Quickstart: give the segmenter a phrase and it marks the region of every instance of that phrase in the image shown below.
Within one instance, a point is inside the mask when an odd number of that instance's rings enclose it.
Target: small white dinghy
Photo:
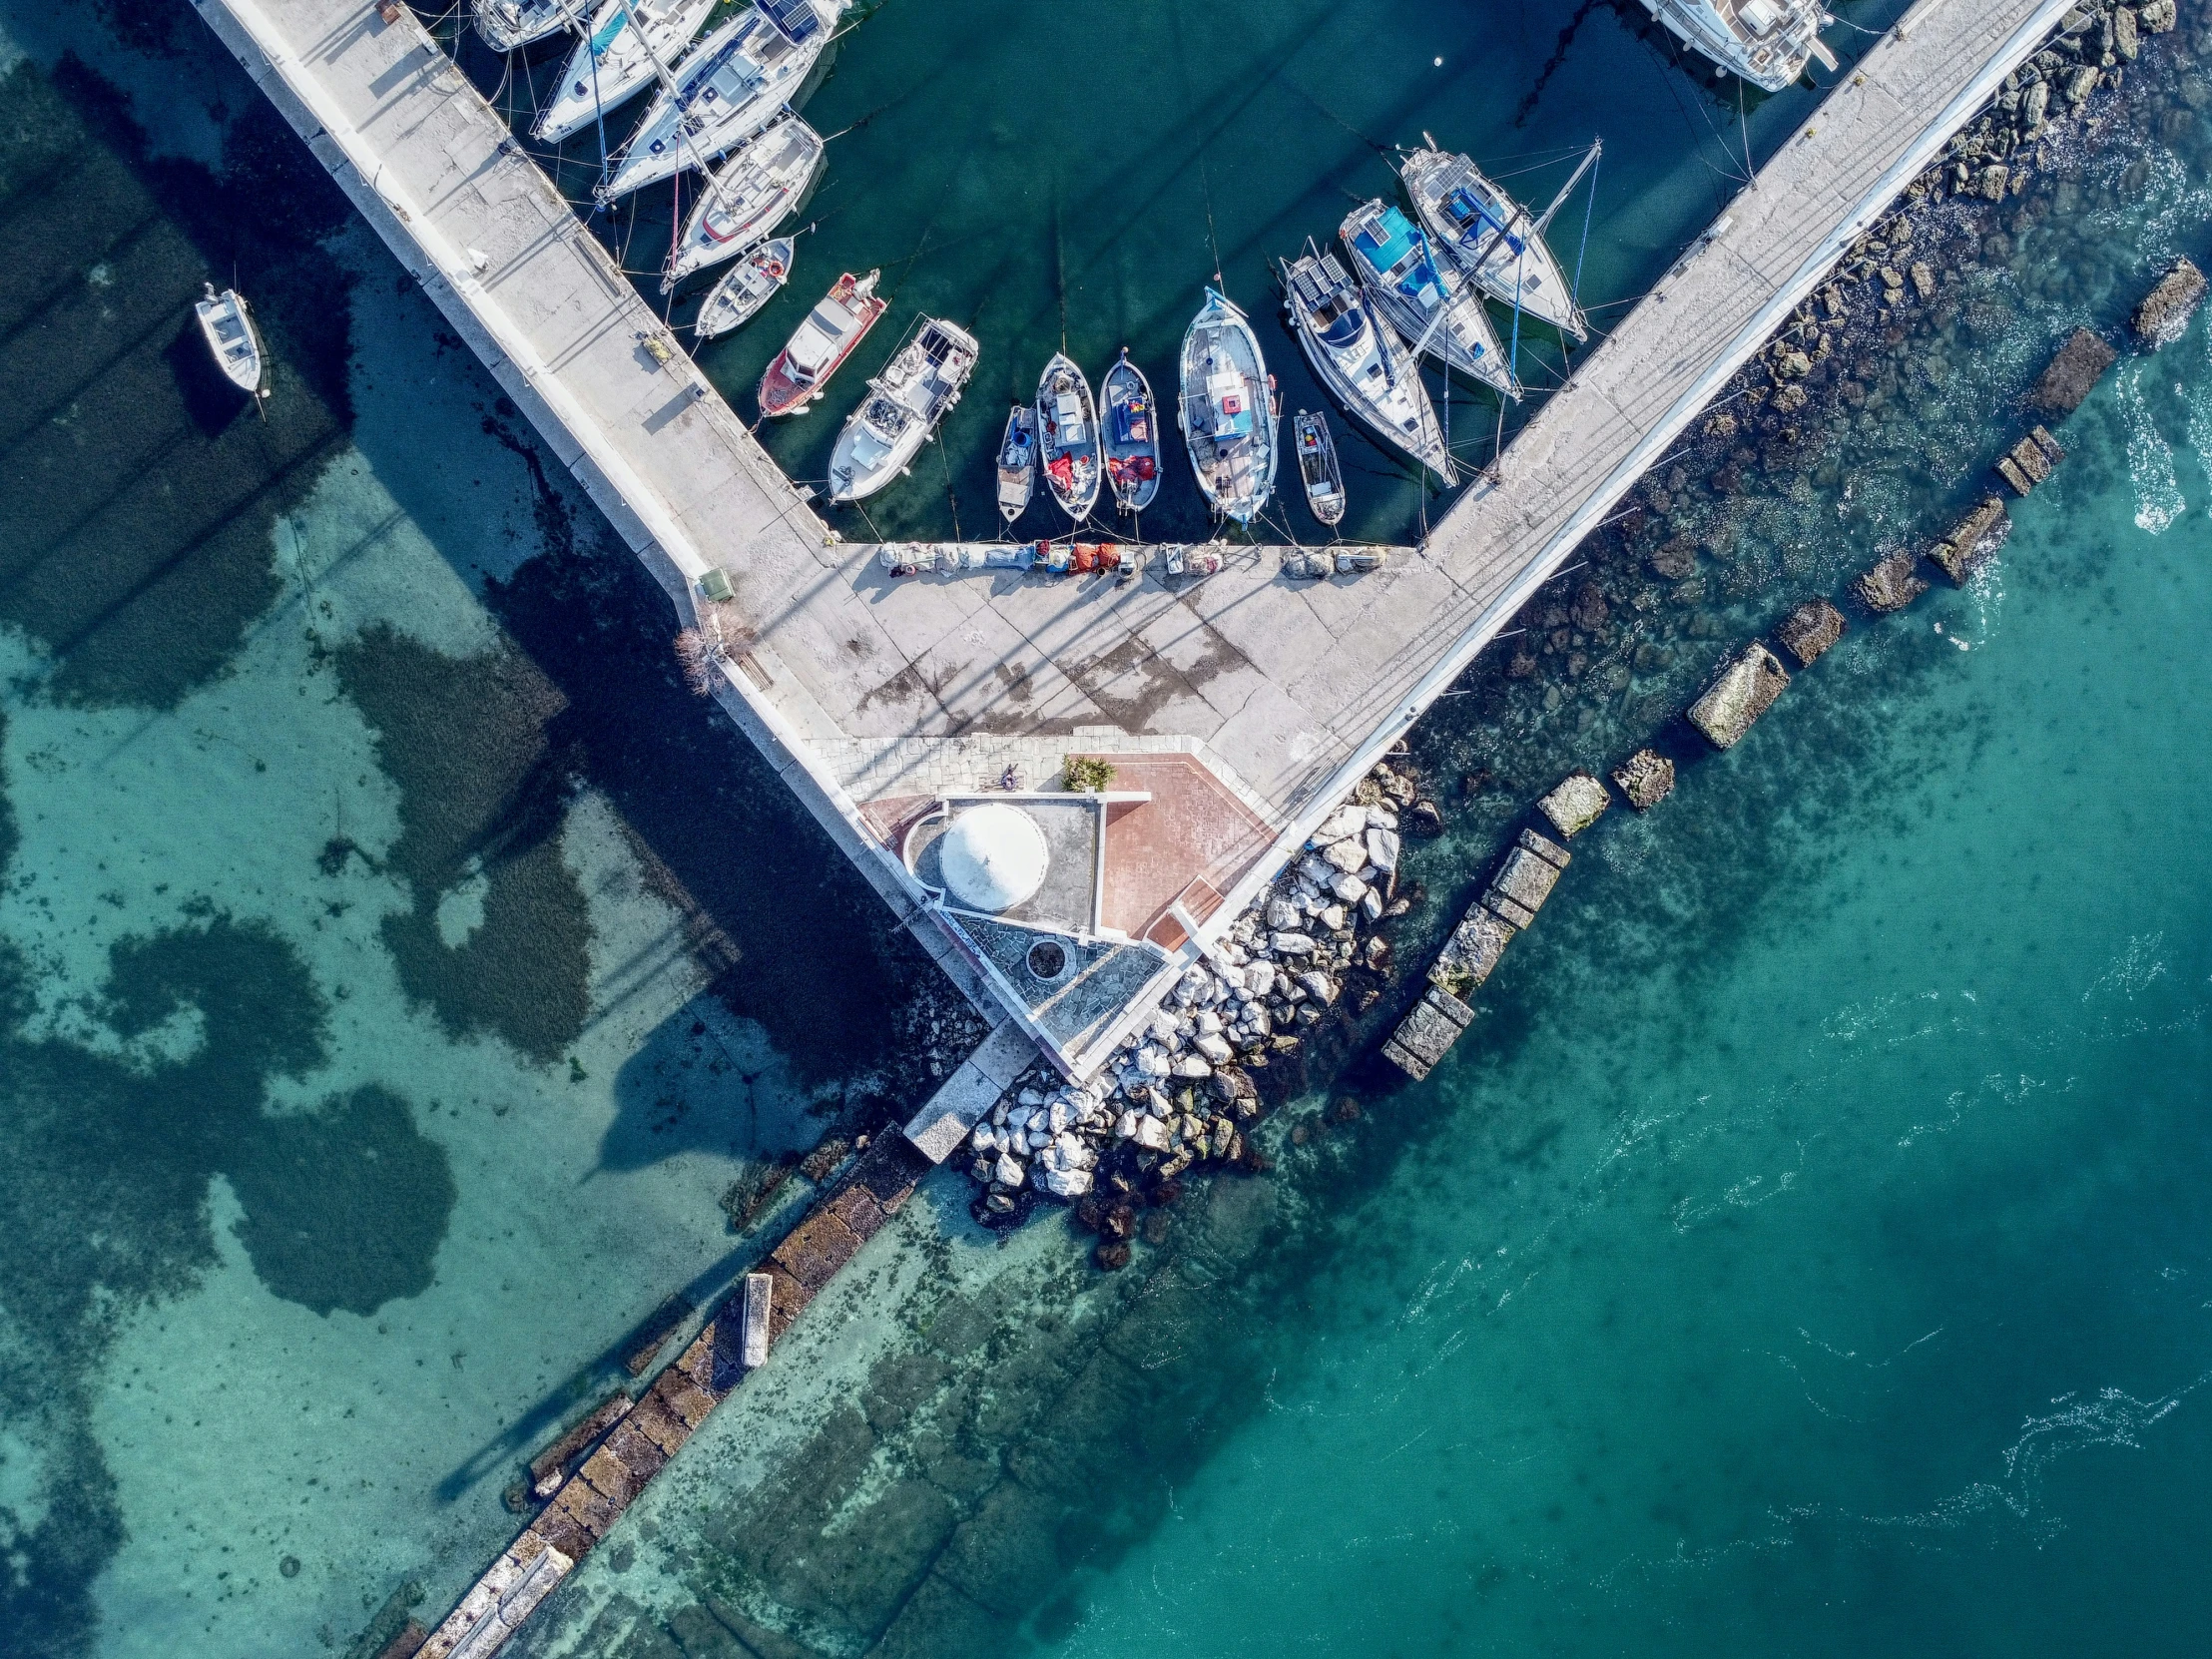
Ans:
[[[825,143],[812,127],[796,116],[785,116],[747,144],[717,173],[693,210],[669,257],[660,289],[668,293],[690,274],[734,258],[749,250],[795,210],[823,161]]]
[[[696,338],[711,339],[738,328],[758,313],[789,279],[795,257],[795,241],[785,236],[759,246],[722,278],[708,294],[693,324]]]
[[[662,66],[676,61],[698,30],[717,0],[606,0],[563,68],[556,98],[542,110],[532,135],[543,143],[558,143],[604,121],[655,81]]]
[[[980,350],[975,338],[956,324],[923,316],[914,334],[895,354],[883,371],[868,382],[869,392],[841,430],[833,448],[830,472],[831,502],[842,504],[870,497],[898,477],[947,413],[957,404]]]
[[[234,288],[217,292],[212,283],[204,283],[205,297],[195,304],[201,330],[220,369],[235,386],[258,399],[263,397],[268,357],[246,301]]]

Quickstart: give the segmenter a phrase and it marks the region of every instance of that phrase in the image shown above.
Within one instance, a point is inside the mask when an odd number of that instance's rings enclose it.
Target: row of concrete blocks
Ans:
[[[435,1631],[411,1647],[403,1636],[382,1659],[485,1659],[495,1653],[582,1557],[609,1533],[619,1517],[749,1372],[766,1363],[771,1346],[874,1233],[903,1205],[929,1164],[901,1135],[879,1136],[844,1176],[834,1183],[681,1355],[632,1405],[613,1401],[584,1426],[602,1428],[597,1443],[528,1528],[499,1557]],[[551,1475],[590,1442],[588,1434],[569,1438],[570,1456],[557,1459]]]
[[[1469,909],[1431,966],[1422,997],[1383,1045],[1383,1054],[1415,1079],[1425,1078],[1472,1019],[1472,1010],[1463,997],[1488,978],[1514,934],[1530,925],[1572,857],[1567,849],[1534,830],[1522,830],[1480,899]]]

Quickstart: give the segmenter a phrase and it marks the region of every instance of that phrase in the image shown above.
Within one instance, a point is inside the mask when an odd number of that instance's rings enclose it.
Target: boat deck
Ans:
[[[1038,782],[1069,752],[1191,754],[1279,834],[1220,894],[1217,913],[1232,911],[1547,578],[1824,274],[2066,9],[2064,0],[1921,0],[1729,207],[1727,231],[1689,256],[1590,355],[1509,446],[1497,475],[1468,490],[1434,529],[1429,547],[1372,574],[1315,583],[1286,579],[1277,548],[1237,548],[1217,575],[1189,581],[1042,578],[1013,572],[895,578],[868,547],[838,542],[762,450],[489,107],[404,9],[389,24],[361,0],[195,0],[352,198],[688,612],[701,576],[726,571],[744,644],[724,701],[902,915],[920,899],[861,812],[869,801],[987,785],[1010,763]],[[990,1000],[938,928],[916,929],[965,987]]]

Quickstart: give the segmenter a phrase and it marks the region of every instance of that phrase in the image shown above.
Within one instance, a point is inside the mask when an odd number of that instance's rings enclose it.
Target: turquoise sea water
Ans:
[[[2073,452],[1986,576],[1850,634],[1733,753],[1696,763],[1657,814],[1601,824],[1439,1074],[1406,1088],[1345,1041],[1271,1130],[1272,1176],[1196,1186],[1109,1278],[1056,1218],[992,1239],[967,1221],[963,1177],[937,1177],[686,1452],[521,1644],[538,1655],[1062,1651],[2185,1653],[2200,1645],[2212,1273],[2204,1243],[2207,938],[2201,635],[2212,606],[2212,338],[2204,323],[2154,358],[2127,358],[2059,434]],[[407,1605],[432,1618],[518,1523],[499,1502],[530,1452],[614,1379],[632,1334],[672,1292],[704,1297],[757,1251],[719,1202],[775,1155],[917,1098],[960,1036],[927,968],[751,753],[674,685],[665,608],[378,250],[327,210],[244,82],[183,30],[68,10],[2,17],[19,48],[0,151],[3,531],[0,578],[0,1654],[370,1652]],[[1536,610],[1598,584],[1613,621],[1521,680],[1485,662],[1415,735],[1453,830],[1418,848],[1409,962],[1450,922],[1514,812],[1569,764],[1603,764],[1657,733],[1719,654],[1960,505],[2016,423],[2009,401],[2067,328],[2115,323],[2164,258],[2205,253],[2207,151],[2196,14],[1998,224],[1955,227],[1942,312],[1854,368],[1862,402],[1720,492],[1662,480],[1700,571],[1663,585],[1616,539]],[[1379,8],[1396,56],[1324,101],[1368,133],[1490,114],[1493,155],[1563,28],[1575,28],[1526,147],[1566,143],[1601,113],[1621,171],[1652,182],[1592,250],[1621,292],[1709,212],[1722,106],[1607,11],[1480,12],[1465,39],[1514,53],[1493,89],[1416,13]],[[285,365],[267,430],[195,379],[183,303],[235,261]],[[1056,329],[1036,203],[1010,248],[982,236],[911,264],[953,299],[1005,289],[1039,360]],[[928,62],[931,88],[961,84],[927,8],[891,0],[846,41],[814,113]],[[1093,10],[1008,13],[984,38],[996,121],[1028,65],[1110,55]],[[1273,149],[1246,174],[1240,260],[1332,223]],[[1140,260],[1116,320],[1173,340],[1193,278]],[[922,170],[930,105],[910,98],[861,131]],[[1273,110],[1253,130],[1350,148],[1343,126]],[[1250,39],[1292,55],[1319,8],[1277,8]],[[928,226],[904,194],[868,234],[913,250]],[[1314,48],[1280,78],[1316,92],[1345,51]],[[1783,136],[1802,93],[1752,113],[1754,149]]]

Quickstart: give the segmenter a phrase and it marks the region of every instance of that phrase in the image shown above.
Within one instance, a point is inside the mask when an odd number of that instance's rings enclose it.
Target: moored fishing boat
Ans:
[[[1203,305],[1187,329],[1179,358],[1179,422],[1199,485],[1215,513],[1246,525],[1264,509],[1273,488],[1277,459],[1277,413],[1259,341],[1243,310],[1210,286]]]
[[[1457,476],[1430,400],[1409,351],[1366,304],[1360,287],[1333,254],[1319,253],[1310,240],[1306,256],[1283,264],[1287,312],[1317,376],[1353,415],[1449,485]]]
[[[1157,405],[1148,382],[1124,348],[1102,380],[1100,391],[1104,402],[1103,447],[1106,478],[1121,512],[1140,512],[1150,505],[1159,488],[1159,429]]]
[[[825,141],[798,116],[786,116],[741,148],[712,180],[693,209],[668,258],[661,286],[666,293],[690,274],[735,257],[753,247],[794,211],[822,163]]]
[[[1341,237],[1354,269],[1376,308],[1414,349],[1415,356],[1427,354],[1517,400],[1521,390],[1503,351],[1479,291],[1456,266],[1433,256],[1427,239],[1396,207],[1376,198],[1356,210],[1342,223]]]
[[[1424,148],[1406,153],[1399,171],[1420,222],[1432,241],[1482,291],[1579,341],[1587,336],[1587,322],[1542,233],[1567,192],[1563,191],[1540,220],[1490,182],[1465,155],[1441,152],[1430,139]],[[1597,154],[1595,147],[1568,185],[1570,190]]]
[[[587,0],[473,0],[473,21],[479,35],[493,50],[504,53],[528,45],[576,22]]]
[[[874,292],[880,274],[871,270],[863,278],[844,273],[812,310],[765,372],[758,391],[762,415],[776,418],[802,411],[821,396],[830,379],[888,306]]]
[[[800,89],[826,45],[842,0],[760,0],[743,15],[709,34],[672,72],[673,86],[664,85],[631,138],[610,158],[611,174],[593,193],[601,204],[690,168],[704,167],[765,128]]]
[[[543,110],[531,131],[538,141],[556,144],[601,121],[657,80],[663,66],[676,62],[718,0],[605,0],[564,66],[555,97]]]
[[[1794,83],[1815,59],[1832,72],[1839,67],[1838,59],[1820,38],[1820,29],[1835,20],[1826,13],[1823,0],[1642,0],[1647,11],[1680,39],[1712,60],[1720,71],[1732,72],[1764,90],[1778,93]]]
[[[194,305],[200,328],[220,370],[239,389],[258,398],[262,396],[268,358],[259,332],[246,301],[234,288],[218,292],[211,283],[204,283],[204,297]]]
[[[870,497],[903,472],[915,453],[958,400],[980,349],[974,337],[952,323],[924,316],[918,320],[914,334],[893,356],[882,372],[868,381],[869,392],[838,434],[830,464],[830,500],[841,503]]]
[[[1347,503],[1341,467],[1325,413],[1300,411],[1294,420],[1294,442],[1308,503],[1314,517],[1325,526],[1336,526],[1343,518]]]
[[[1087,517],[1095,505],[1101,482],[1101,445],[1093,392],[1078,366],[1064,353],[1055,353],[1040,378],[1036,401],[1040,463],[1048,489],[1059,506],[1079,523]]]
[[[1037,454],[1034,411],[1026,405],[1014,405],[1009,413],[997,462],[997,505],[1003,521],[1010,525],[1021,515],[1032,498]]]
[[[718,282],[706,297],[692,325],[696,338],[713,338],[736,329],[752,318],[786,283],[795,261],[795,240],[786,236],[758,246]]]

